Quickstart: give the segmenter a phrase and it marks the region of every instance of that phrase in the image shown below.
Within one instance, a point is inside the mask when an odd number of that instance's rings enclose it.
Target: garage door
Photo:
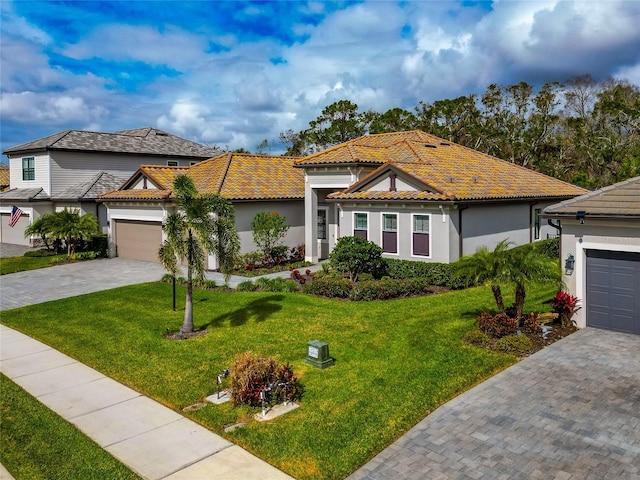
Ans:
[[[587,325],[595,327],[630,333],[640,334],[640,253],[587,250],[587,260],[586,319]]]
[[[30,224],[29,215],[23,213],[15,226],[10,228],[9,224],[10,214],[1,214],[0,235],[0,242],[5,243],[24,245],[29,245],[29,238],[25,238],[24,231]]]
[[[126,258],[156,262],[159,262],[157,255],[162,241],[162,228],[160,222],[125,221],[118,220],[116,223],[116,242],[117,256]]]

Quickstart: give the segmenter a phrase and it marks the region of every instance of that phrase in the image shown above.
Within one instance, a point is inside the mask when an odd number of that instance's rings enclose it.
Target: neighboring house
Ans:
[[[106,205],[108,212],[110,254],[116,256],[158,262],[158,249],[163,240],[162,224],[176,208],[172,194],[173,180],[176,175],[185,174],[192,178],[199,192],[203,194],[219,194],[233,203],[236,213],[236,226],[240,237],[242,254],[256,250],[252,235],[251,223],[255,215],[262,211],[275,211],[285,216],[290,228],[283,242],[292,248],[304,244],[304,178],[301,170],[292,167],[296,158],[236,153],[229,152],[188,167],[141,166],[120,189],[101,196],[100,201]],[[216,258],[208,257],[208,269],[217,269]]]
[[[4,163],[0,163],[0,193],[8,188],[10,184],[9,179],[10,175],[9,174],[9,165]]]
[[[564,281],[569,292],[578,297],[581,307],[574,318],[579,327],[589,326],[630,333],[640,334],[640,176],[548,207],[543,211],[543,216],[559,223],[561,230],[561,260],[564,272]]]
[[[10,189],[0,193],[0,242],[30,245],[39,239],[23,237],[25,228],[42,215],[67,208],[79,208],[81,213],[93,213],[99,218],[102,229],[106,231],[106,210],[95,201],[99,195],[118,187],[143,164],[188,166],[215,155],[219,151],[150,127],[109,133],[69,130],[7,149],[3,153],[9,157]],[[24,212],[15,226],[9,227],[9,216],[14,205]]]
[[[542,210],[553,203],[583,194],[586,190],[522,167],[447,141],[421,131],[402,132],[364,136],[303,158],[296,162],[295,167],[302,169],[305,175],[305,232],[306,260],[313,262],[326,258],[341,236],[360,235],[382,246],[385,257],[447,263],[455,261],[465,254],[473,254],[480,245],[492,248],[505,238],[517,245],[533,242],[557,234],[556,230],[539,219]]]

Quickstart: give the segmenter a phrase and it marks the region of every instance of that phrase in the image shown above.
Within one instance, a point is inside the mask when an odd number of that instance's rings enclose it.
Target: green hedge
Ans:
[[[455,263],[450,264],[416,261],[392,259],[384,259],[387,269],[387,275],[394,279],[406,279],[421,278],[426,280],[430,284],[436,286],[441,286],[453,289],[460,289],[465,287],[463,279],[453,279],[456,267]]]

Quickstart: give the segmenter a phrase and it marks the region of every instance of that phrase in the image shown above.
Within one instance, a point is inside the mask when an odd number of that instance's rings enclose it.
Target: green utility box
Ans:
[[[304,360],[308,363],[319,368],[323,369],[334,365],[335,359],[329,356],[329,347],[327,343],[316,340],[312,340],[307,343],[307,354]]]

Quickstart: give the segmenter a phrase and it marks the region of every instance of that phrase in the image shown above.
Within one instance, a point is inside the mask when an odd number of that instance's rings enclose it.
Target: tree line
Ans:
[[[587,74],[563,82],[548,82],[537,91],[525,81],[508,86],[490,85],[482,95],[473,94],[428,103],[422,101],[411,111],[396,107],[385,112],[361,111],[357,104],[345,99],[326,106],[320,116],[310,122],[308,128],[299,132],[288,130],[280,134],[280,141],[287,146],[286,155],[303,156],[364,135],[419,129],[445,139],[583,187],[597,188],[640,175],[640,88],[625,80],[611,79],[599,81]],[[259,147],[259,151],[265,148],[264,142]]]

